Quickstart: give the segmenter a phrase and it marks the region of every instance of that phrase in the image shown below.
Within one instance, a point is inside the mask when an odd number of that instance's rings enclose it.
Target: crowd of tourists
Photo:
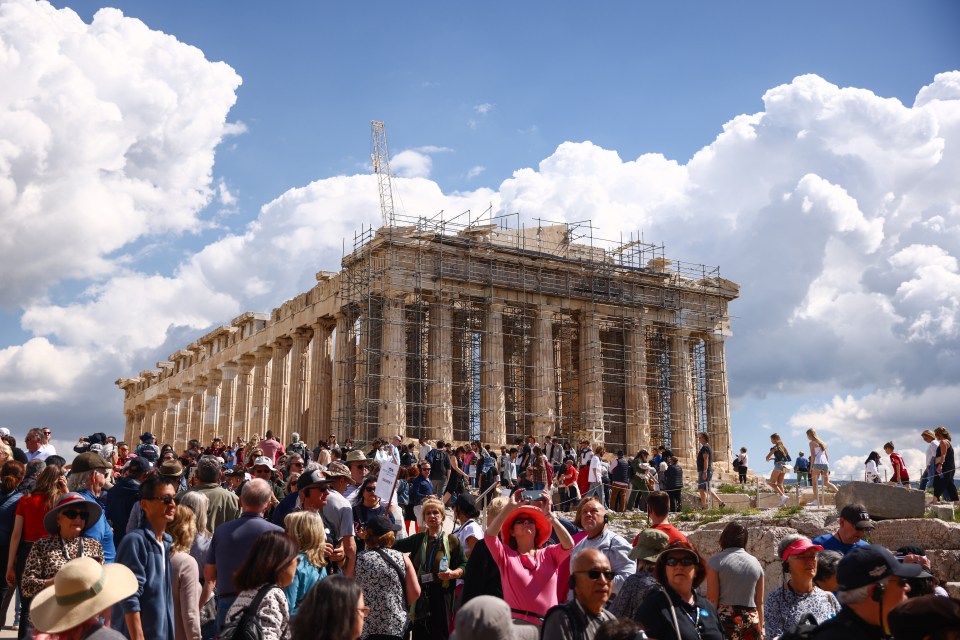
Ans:
[[[0,429],[0,544],[7,560],[0,615],[16,606],[19,637],[61,640],[128,638],[134,640],[285,639],[599,639],[716,640],[874,638],[960,640],[960,602],[945,595],[922,548],[905,546],[892,550],[865,542],[875,524],[862,504],[843,505],[834,532],[812,539],[795,534],[780,541],[775,557],[752,556],[748,527],[734,519],[721,531],[719,552],[707,557],[668,520],[681,505],[677,458],[666,448],[612,456],[585,443],[575,450],[549,437],[542,445],[531,436],[498,454],[478,441],[457,447],[445,442],[404,443],[399,436],[358,448],[333,436],[311,449],[295,434],[285,446],[271,434],[228,444],[217,438],[205,446],[194,440],[180,453],[144,432],[134,444],[96,433],[76,443],[70,464],[51,446],[49,429],[31,429],[21,450],[10,433]],[[696,481],[701,501],[719,498],[711,486],[713,457],[707,434],[700,434]],[[630,539],[612,529],[609,510],[643,509],[649,524]],[[943,473],[953,460],[949,434],[941,426],[932,436],[949,448],[935,455],[933,474]],[[765,566],[780,562],[784,581],[771,589],[765,582]],[[811,459],[827,449],[811,430]],[[775,436],[772,460],[784,445]]]

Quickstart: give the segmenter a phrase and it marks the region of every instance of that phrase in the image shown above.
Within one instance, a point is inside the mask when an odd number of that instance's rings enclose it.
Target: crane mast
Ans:
[[[378,179],[380,206],[384,226],[394,226],[395,218],[392,185],[392,181],[389,162],[389,155],[384,125],[383,121],[371,121],[373,150],[371,156],[373,167]]]

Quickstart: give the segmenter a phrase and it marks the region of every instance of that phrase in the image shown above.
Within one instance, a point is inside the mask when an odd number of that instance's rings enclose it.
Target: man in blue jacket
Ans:
[[[127,566],[135,574],[139,586],[137,592],[115,605],[112,617],[112,626],[132,640],[175,640],[170,560],[172,537],[165,532],[167,524],[173,520],[176,512],[175,487],[161,476],[149,477],[140,486],[141,507],[144,517],[143,526],[125,535],[117,551],[116,562]]]
[[[106,474],[112,472],[112,465],[96,452],[85,452],[75,458],[72,464],[68,484],[71,490],[77,492],[87,500],[98,504],[101,508],[100,518],[81,535],[99,541],[103,548],[105,564],[114,562],[115,556],[114,536],[105,514],[105,506],[100,500],[101,493],[106,483]]]

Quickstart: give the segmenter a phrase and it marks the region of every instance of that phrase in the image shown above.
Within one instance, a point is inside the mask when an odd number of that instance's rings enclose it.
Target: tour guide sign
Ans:
[[[398,463],[392,460],[384,460],[380,462],[380,469],[377,480],[375,494],[385,504],[397,504],[394,490],[398,477],[400,467]]]

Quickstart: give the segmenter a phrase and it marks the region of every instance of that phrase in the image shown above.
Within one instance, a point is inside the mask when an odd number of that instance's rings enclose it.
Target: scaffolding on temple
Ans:
[[[333,421],[339,433],[363,442],[392,433],[433,439],[511,443],[519,437],[552,435],[572,443],[603,444],[608,451],[663,445],[681,450],[683,459],[693,460],[697,432],[710,432],[719,463],[731,459],[723,337],[729,334],[728,303],[738,296],[739,286],[720,277],[719,268],[666,259],[663,248],[633,234],[613,242],[596,237],[592,223],[538,221],[525,227],[516,215],[495,216],[489,209],[475,218],[469,211],[453,218],[397,216],[393,225],[359,230],[345,251],[340,278],[340,313],[336,332]]]

